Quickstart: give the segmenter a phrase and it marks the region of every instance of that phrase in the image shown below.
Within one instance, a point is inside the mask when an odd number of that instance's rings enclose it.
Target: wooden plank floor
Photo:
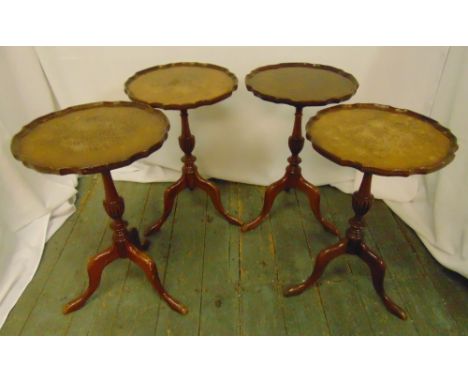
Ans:
[[[106,268],[100,287],[84,308],[67,316],[61,313],[62,306],[87,286],[86,258],[109,246],[111,235],[108,220],[102,208],[103,191],[100,178],[88,175],[80,181],[77,211],[47,243],[39,269],[0,331],[3,335],[468,335],[468,280],[440,266],[430,255],[414,233],[380,201],[376,201],[368,217],[367,241],[387,262],[386,288],[389,295],[408,312],[409,320],[401,321],[387,312],[374,291],[365,264],[350,256],[341,257],[331,264],[318,284],[300,296],[285,299],[281,293],[285,285],[301,280],[309,274],[313,260],[320,249],[333,243],[337,239],[324,231],[314,218],[304,195],[293,190],[279,195],[269,218],[254,231],[243,233],[220,217],[205,194],[197,190],[180,194],[173,212],[161,231],[152,237],[149,253],[157,263],[161,277],[168,291],[190,309],[188,316],[181,316],[171,310],[158,297],[138,267],[126,260],[116,261]],[[162,196],[167,183],[144,184],[117,182],[117,188],[126,201],[125,219],[142,230],[160,216],[162,208]],[[218,181],[225,207],[233,214],[246,221],[256,217],[261,207],[265,188]],[[351,214],[351,197],[329,186],[321,188],[323,213],[344,232]]]

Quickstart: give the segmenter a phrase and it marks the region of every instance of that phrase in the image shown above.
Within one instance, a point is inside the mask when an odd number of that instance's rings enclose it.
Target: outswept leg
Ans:
[[[246,232],[255,228],[265,220],[271,210],[273,203],[277,196],[281,191],[285,189],[288,183],[288,178],[287,174],[280,179],[274,183],[269,186],[265,191],[264,198],[264,203],[261,211],[259,215],[252,221],[241,226],[241,231]]]
[[[329,232],[339,237],[340,235],[338,229],[334,225],[323,218],[320,208],[320,192],[318,188],[310,183],[301,176],[300,176],[297,182],[297,188],[308,196],[310,206],[315,216],[320,222],[325,229]]]
[[[385,293],[384,286],[384,281],[386,266],[383,260],[371,250],[365,243],[361,243],[357,255],[367,264],[370,269],[374,288],[382,300],[388,311],[389,311],[400,319],[405,320],[407,319],[407,315],[405,311],[391,300],[389,296]]]
[[[184,153],[184,157],[182,159],[183,165],[181,178],[167,189],[164,194],[164,208],[163,213],[159,220],[145,232],[146,237],[159,230],[171,213],[176,195],[184,189],[188,188],[192,190],[199,187],[209,195],[217,211],[230,223],[236,225],[242,225],[241,221],[227,213],[223,207],[219,191],[217,187],[200,176],[195,164],[196,158],[192,153],[195,146],[195,138],[191,133],[188,118],[188,112],[185,108],[180,111],[181,119],[181,134],[179,138],[179,145]]]
[[[87,268],[88,272],[89,282],[88,288],[78,297],[64,306],[63,313],[66,314],[75,311],[81,308],[95,291],[99,287],[103,270],[109,264],[120,257],[116,247],[112,246],[103,252],[89,259]]]
[[[211,199],[216,209],[229,223],[240,226],[242,224],[240,220],[228,214],[223,207],[220,192],[218,188],[208,181],[203,178],[195,171],[195,184],[201,189],[206,192]]]
[[[65,314],[78,310],[82,307],[99,286],[102,274],[105,267],[118,258],[127,258],[137,264],[145,273],[153,286],[159,294],[168,304],[174,310],[182,314],[186,314],[189,311],[167,293],[161,283],[157,272],[157,268],[154,262],[143,250],[145,244],[141,245],[137,229],[128,230],[126,221],[122,218],[125,207],[123,198],[119,196],[116,189],[111,176],[110,171],[104,171],[102,174],[106,197],[103,203],[105,210],[112,220],[111,227],[113,231],[113,245],[105,251],[91,258],[88,263],[89,286],[85,292],[77,298],[66,305],[63,310]]]
[[[155,262],[145,253],[140,251],[135,247],[131,244],[129,242],[126,246],[129,259],[137,264],[145,273],[150,282],[155,289],[158,293],[167,303],[171,308],[179,313],[184,315],[188,313],[188,309],[183,305],[173,298],[164,288],[160,280]]]
[[[275,199],[281,191],[289,191],[293,188],[298,188],[308,195],[311,208],[315,216],[320,222],[326,230],[339,237],[339,232],[335,226],[324,219],[321,214],[320,209],[320,193],[318,188],[309,183],[302,177],[300,164],[302,159],[299,156],[304,144],[304,138],[302,135],[302,106],[297,106],[292,134],[288,140],[288,145],[292,155],[288,159],[289,164],[286,168],[284,176],[280,179],[269,186],[265,192],[263,208],[260,214],[255,219],[250,222],[245,224],[241,227],[241,231],[246,232],[255,228],[265,220],[271,209]]]
[[[304,291],[311,286],[320,278],[328,264],[334,259],[342,254],[346,253],[348,240],[344,239],[334,245],[328,248],[321,251],[317,257],[315,263],[313,271],[306,281],[303,282],[294,286],[291,286],[285,289],[284,294],[286,297],[298,295]]]
[[[352,204],[355,215],[349,221],[349,227],[346,233],[346,237],[334,245],[321,251],[317,257],[313,271],[307,280],[300,284],[287,288],[284,293],[285,296],[291,296],[300,294],[306,289],[311,286],[320,278],[329,262],[335,258],[343,254],[355,255],[364,261],[370,269],[374,288],[382,300],[388,311],[404,321],[407,317],[405,311],[393,302],[384,291],[384,280],[386,267],[384,261],[372,251],[369,248],[364,242],[364,217],[371,207],[373,199],[373,197],[370,191],[371,187],[372,174],[365,173],[358,191],[353,194]]]
[[[173,184],[165,190],[164,195],[164,205],[163,212],[161,216],[156,223],[155,223],[145,232],[145,236],[148,236],[155,232],[159,230],[169,216],[171,212],[176,198],[179,193],[186,187],[185,175],[184,173],[180,179],[177,182]]]

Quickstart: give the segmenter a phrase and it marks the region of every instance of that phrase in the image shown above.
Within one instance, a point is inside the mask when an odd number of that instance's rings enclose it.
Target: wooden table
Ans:
[[[302,135],[302,109],[307,106],[321,106],[346,100],[353,96],[357,90],[359,84],[352,75],[334,67],[316,64],[298,63],[285,63],[261,67],[254,70],[246,76],[245,82],[248,90],[252,91],[258,97],[270,102],[287,104],[296,107],[295,120],[292,133],[288,141],[289,147],[292,155],[288,159],[289,164],[283,177],[269,186],[265,192],[263,208],[258,217],[242,226],[242,231],[248,231],[258,226],[267,216],[271,209],[276,196],[282,191],[296,188],[307,194],[311,208],[315,216],[327,230],[335,235],[339,235],[337,228],[322,217],[320,209],[320,194],[318,188],[303,178],[300,165],[301,160],[299,156],[304,144],[304,139]]]
[[[127,165],[136,160],[147,156],[160,148],[167,137],[169,122],[164,114],[145,105],[131,102],[101,102],[71,107],[39,118],[26,125],[12,140],[11,149],[14,156],[26,166],[41,172],[61,175],[72,174],[88,174],[101,173],[105,191],[104,209],[112,220],[113,244],[103,252],[91,258],[88,263],[89,285],[85,292],[64,307],[64,314],[80,309],[98,288],[104,268],[116,259],[127,258],[134,262],[144,271],[152,285],[171,308],[184,315],[189,311],[167,293],[161,283],[155,262],[144,252],[147,246],[140,243],[137,229],[128,230],[126,221],[122,218],[124,211],[124,200],[118,194],[112,179],[110,171]]]
[[[225,68],[211,64],[189,63],[175,63],[148,68],[138,72],[125,82],[125,91],[130,99],[148,104],[155,108],[170,110],[180,110],[182,128],[178,143],[184,154],[183,159],[182,176],[164,192],[164,207],[162,215],[147,231],[146,236],[159,230],[170,214],[177,194],[186,188],[192,190],[198,187],[208,194],[218,212],[231,224],[241,225],[240,221],[226,212],[222,204],[220,193],[217,187],[199,175],[195,162],[196,158],[192,153],[195,146],[195,138],[191,133],[188,120],[188,110],[202,106],[213,104],[229,97],[237,88],[237,78]]]
[[[312,285],[320,278],[329,262],[343,254],[356,255],[369,266],[374,287],[388,310],[401,319],[406,319],[406,312],[393,302],[384,290],[385,262],[364,243],[364,215],[370,210],[373,199],[371,192],[372,174],[387,176],[408,176],[414,174],[426,174],[440,169],[452,161],[457,147],[456,139],[451,132],[432,119],[408,110],[398,109],[389,106],[373,104],[353,104],[332,107],[321,111],[314,117],[309,120],[306,127],[307,135],[316,151],[339,165],[353,167],[365,173],[359,189],[353,194],[352,205],[355,215],[349,221],[350,225],[346,233],[346,237],[334,245],[321,251],[316,258],[314,269],[306,281],[286,289],[285,296],[298,295]]]

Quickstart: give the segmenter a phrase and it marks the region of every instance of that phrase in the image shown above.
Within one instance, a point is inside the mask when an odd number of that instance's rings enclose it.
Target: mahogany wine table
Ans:
[[[188,63],[175,63],[148,68],[138,72],[125,82],[125,91],[130,99],[148,104],[155,108],[170,110],[180,110],[182,128],[178,143],[184,154],[183,159],[182,177],[167,189],[164,194],[164,207],[162,215],[147,231],[146,236],[159,230],[170,214],[177,194],[186,188],[192,190],[198,187],[208,194],[218,212],[229,222],[236,225],[241,225],[240,221],[226,212],[222,204],[220,193],[217,187],[200,176],[195,163],[196,157],[192,154],[195,144],[195,138],[191,133],[188,120],[188,110],[202,106],[213,104],[229,97],[237,88],[237,78],[226,69],[212,64]]]
[[[112,220],[113,244],[103,252],[89,259],[88,266],[89,285],[84,293],[64,307],[64,314],[80,309],[99,286],[103,270],[109,264],[118,258],[127,258],[136,263],[145,273],[152,285],[171,308],[180,313],[187,314],[187,309],[168,294],[160,282],[156,265],[144,251],[147,246],[140,244],[139,236],[136,229],[127,230],[127,222],[123,220],[124,200],[118,194],[109,171],[127,165],[138,159],[145,157],[160,148],[167,137],[169,122],[164,114],[146,105],[129,102],[102,102],[76,106],[43,116],[26,125],[12,140],[11,149],[14,156],[26,166],[41,172],[63,175],[74,173],[83,175],[101,173],[105,191],[104,209]]]
[[[299,156],[304,144],[304,139],[302,135],[302,109],[307,106],[321,106],[346,100],[353,96],[357,90],[359,84],[352,75],[334,67],[316,64],[298,63],[284,63],[261,67],[254,70],[246,76],[246,87],[257,96],[270,102],[287,104],[296,107],[295,118],[292,134],[289,138],[288,144],[292,155],[288,159],[289,164],[283,177],[269,186],[265,191],[264,204],[259,216],[250,222],[245,224],[241,228],[244,232],[255,228],[266,218],[271,209],[276,196],[282,191],[296,188],[307,194],[311,208],[315,216],[328,231],[338,236],[338,231],[334,225],[328,222],[322,217],[320,209],[320,194],[318,189],[302,177],[300,164],[301,160]]]
[[[307,280],[286,290],[284,295],[288,296],[300,294],[319,279],[329,262],[343,254],[356,255],[368,265],[370,269],[374,288],[389,311],[401,319],[406,319],[406,313],[388,297],[384,289],[385,262],[364,243],[364,216],[370,210],[373,199],[371,192],[372,174],[387,176],[408,176],[414,174],[425,174],[438,170],[452,161],[457,147],[456,139],[449,130],[443,127],[436,121],[411,111],[375,104],[353,104],[332,107],[321,111],[314,117],[309,120],[306,127],[307,135],[316,151],[339,165],[354,167],[364,173],[359,190],[353,194],[352,205],[355,215],[349,221],[350,225],[346,233],[346,237],[334,245],[321,251],[317,256],[313,271]]]

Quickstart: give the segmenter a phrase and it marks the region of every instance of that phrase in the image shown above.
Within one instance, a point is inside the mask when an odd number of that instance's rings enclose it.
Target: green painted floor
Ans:
[[[387,264],[386,290],[391,297],[408,312],[409,320],[401,321],[386,311],[373,289],[367,268],[359,259],[349,256],[341,257],[331,264],[317,285],[298,297],[284,298],[281,293],[284,286],[301,280],[309,275],[316,252],[336,241],[335,237],[324,231],[314,218],[303,194],[293,191],[278,196],[269,219],[252,232],[242,233],[219,216],[204,193],[184,191],[179,197],[173,213],[160,232],[153,236],[149,253],[157,262],[160,274],[168,291],[191,310],[187,316],[181,316],[169,309],[157,296],[141,271],[127,260],[118,260],[106,268],[100,288],[80,311],[67,315],[61,313],[62,306],[81,292],[87,286],[86,259],[109,245],[111,233],[102,205],[103,189],[99,177],[89,176],[81,179],[77,211],[48,242],[38,271],[0,331],[3,335],[468,335],[468,280],[441,267],[429,254],[414,233],[380,201],[376,201],[368,217],[367,243],[383,257]],[[144,230],[161,214],[162,196],[167,183],[144,184],[117,182],[117,188],[126,201],[125,219]],[[245,221],[254,218],[261,209],[264,188],[233,183],[219,182],[225,208]],[[321,187],[323,213],[344,232],[351,214],[351,197],[331,187]]]

